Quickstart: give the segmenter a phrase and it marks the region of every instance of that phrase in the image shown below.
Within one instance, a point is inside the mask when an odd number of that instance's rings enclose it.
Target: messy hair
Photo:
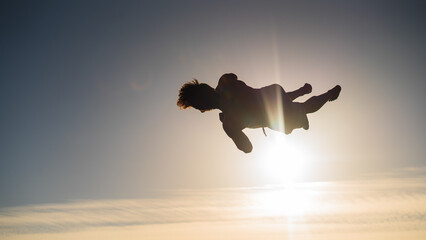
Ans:
[[[217,102],[217,95],[214,89],[207,84],[203,83],[199,83],[197,79],[193,79],[193,80],[184,84],[180,89],[177,104],[180,108],[180,109],[184,109],[192,107],[197,109],[202,112],[210,110],[217,108],[218,103]]]

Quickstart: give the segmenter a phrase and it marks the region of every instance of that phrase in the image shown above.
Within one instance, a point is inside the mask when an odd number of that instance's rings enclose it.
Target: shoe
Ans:
[[[336,85],[335,87],[328,91],[329,96],[329,100],[327,101],[333,101],[337,99],[338,98],[342,88],[341,87],[340,85]]]
[[[303,87],[304,93],[307,94],[311,93],[312,91],[312,87],[309,83],[305,83],[305,85]]]

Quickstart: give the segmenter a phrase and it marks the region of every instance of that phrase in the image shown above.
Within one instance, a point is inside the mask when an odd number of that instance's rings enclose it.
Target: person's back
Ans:
[[[232,119],[233,124],[238,124],[241,129],[246,128],[254,128],[265,127],[266,119],[266,113],[260,89],[255,89],[246,85],[243,81],[237,79],[236,74],[224,74],[219,80],[218,85],[215,90],[219,95],[219,108],[228,119]]]

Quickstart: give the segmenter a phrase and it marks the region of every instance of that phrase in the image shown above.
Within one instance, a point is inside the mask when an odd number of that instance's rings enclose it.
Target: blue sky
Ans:
[[[308,81],[313,87],[313,94],[319,94],[340,83],[343,90],[340,98],[309,117],[311,125],[310,131],[298,131],[285,138],[311,154],[305,162],[306,173],[299,181],[331,181],[343,179],[363,179],[368,175],[400,169],[425,167],[426,116],[425,95],[426,31],[424,27],[426,5],[420,1],[293,1],[215,1],[210,3],[193,1],[69,1],[1,1],[1,61],[0,127],[1,131],[0,172],[0,207],[62,202],[72,199],[112,199],[154,196],[159,189],[263,186],[274,182],[260,171],[264,154],[262,148],[280,134],[269,131],[266,139],[258,129],[246,132],[254,143],[254,152],[248,155],[239,152],[221,128],[217,111],[202,114],[193,110],[180,111],[176,106],[177,94],[181,85],[194,77],[215,87],[220,74],[233,71],[250,86],[259,87],[278,82],[289,90],[298,88]]]

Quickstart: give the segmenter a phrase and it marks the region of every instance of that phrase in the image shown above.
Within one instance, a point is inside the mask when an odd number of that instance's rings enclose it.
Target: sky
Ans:
[[[0,232],[15,239],[44,234],[32,231],[26,235],[13,234],[26,231],[24,225],[52,232],[43,223],[25,222],[40,207],[59,206],[56,210],[47,212],[75,219],[65,210],[79,204],[117,206],[121,215],[137,204],[166,204],[179,191],[186,189],[192,192],[182,201],[194,207],[205,200],[191,197],[218,189],[227,189],[229,194],[237,188],[236,199],[247,199],[240,189],[262,189],[266,192],[274,192],[267,186],[288,186],[308,184],[310,190],[326,194],[331,202],[333,195],[314,184],[328,182],[338,190],[349,182],[355,184],[366,199],[373,192],[365,181],[388,182],[392,179],[395,189],[387,195],[393,202],[406,187],[406,180],[417,187],[402,202],[409,205],[411,200],[424,203],[426,156],[425,101],[426,79],[426,4],[420,1],[112,1],[0,1],[0,80]],[[310,127],[308,131],[297,129],[289,136],[268,129],[266,138],[260,129],[244,130],[254,145],[253,153],[246,154],[238,150],[222,129],[217,110],[203,113],[193,109],[181,110],[176,106],[179,87],[194,78],[215,87],[220,75],[233,72],[250,86],[257,88],[276,83],[291,91],[309,83],[314,87],[311,95],[319,95],[338,84],[343,87],[339,99],[326,105],[318,112],[309,115]],[[195,208],[196,215],[183,216],[185,221],[166,220],[171,229],[180,229],[176,224],[198,221],[201,213]],[[104,225],[79,219],[77,225],[112,227],[123,226],[120,221]],[[420,224],[424,225],[425,208],[408,210]],[[199,220],[200,229],[210,228],[202,224],[223,221],[223,215]],[[261,216],[253,224],[261,224],[263,230],[276,227]],[[362,212],[378,203],[373,193],[369,207],[356,209]],[[126,227],[145,226],[145,222],[135,220],[135,224],[124,223]],[[227,195],[224,200],[216,200],[237,208]],[[235,230],[243,228],[242,216],[235,223]],[[338,198],[338,204],[345,205],[349,198]],[[21,217],[14,222],[7,216],[16,214]],[[416,229],[417,222],[404,229]],[[134,234],[138,237],[142,230],[138,228]],[[304,96],[297,101],[305,101],[310,96]],[[394,205],[385,209],[391,214]],[[284,210],[279,217],[289,216]],[[54,217],[47,214],[47,223]]]
[[[247,188],[222,188],[198,190],[185,189],[170,191],[167,198],[122,199],[118,200],[82,200],[65,203],[22,206],[0,210],[0,230],[3,239],[91,239],[95,238],[110,239],[171,239],[212,239],[343,239],[423,239],[426,233],[424,226],[426,217],[426,187],[424,183],[420,184],[418,180],[408,179],[403,180],[387,178],[361,181],[321,182],[305,184],[299,184],[292,189],[274,186]]]

